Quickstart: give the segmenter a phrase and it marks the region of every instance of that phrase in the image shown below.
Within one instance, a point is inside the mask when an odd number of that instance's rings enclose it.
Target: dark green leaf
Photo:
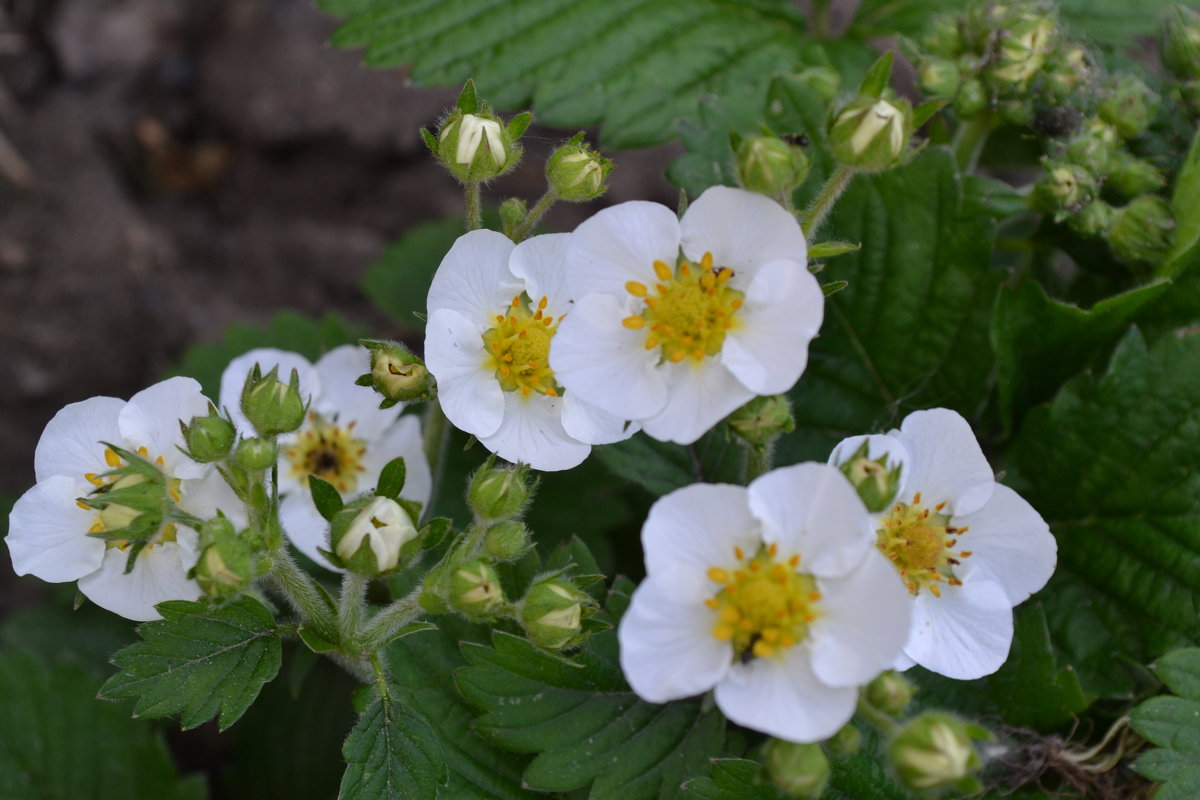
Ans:
[[[959,12],[963,7],[961,0],[864,0],[858,6],[852,22],[851,32],[864,37],[905,35],[914,36],[922,33],[930,20],[936,13]]]
[[[363,279],[363,291],[377,306],[392,316],[402,329],[411,334],[418,334],[424,330],[424,323],[416,315],[424,312],[429,288],[433,276],[442,259],[456,240],[464,232],[463,219],[456,217],[423,224],[412,228],[391,244],[368,269]]]
[[[377,697],[365,710],[343,746],[343,753],[347,766],[338,795],[339,800],[437,800],[439,787],[447,785],[448,773],[437,734],[427,721],[412,709],[394,699]]]
[[[967,175],[963,177],[964,195],[964,212],[969,216],[979,215],[989,217],[995,222],[1002,221],[1029,210],[1028,197],[1002,181],[982,175]]]
[[[1007,723],[1044,730],[1069,722],[1089,705],[1090,699],[1084,694],[1077,675],[1069,667],[1060,667],[1052,647],[1046,617],[1039,603],[1030,603],[1021,607],[1016,615],[1013,644],[1008,659],[1000,670],[987,678],[987,685]]]
[[[278,630],[270,612],[254,598],[244,596],[223,607],[211,607],[201,602],[169,601],[156,606],[164,619],[145,623],[137,629],[143,640],[117,652],[112,661],[121,671],[112,676],[101,689],[101,695],[110,699],[137,698],[133,714],[143,717],[160,717],[180,712],[183,729],[193,728],[220,713],[219,727],[222,731],[234,723],[254,700],[263,684],[276,677],[282,656]]]
[[[740,445],[734,442],[723,427],[718,427],[705,435],[693,445],[685,446],[656,441],[641,433],[622,442],[597,448],[595,452],[600,461],[617,475],[641,486],[656,497],[699,480],[714,482],[739,482],[744,457]]]
[[[896,782],[888,767],[889,760],[886,754],[886,743],[875,727],[855,720],[855,724],[861,736],[861,747],[853,754],[844,758],[831,759],[831,773],[830,788],[822,800],[913,800],[914,796]]]
[[[1200,647],[1174,651],[1161,659],[1154,670],[1178,697],[1163,696],[1152,698],[1135,708],[1131,714],[1131,725],[1137,733],[1159,747],[1142,754],[1133,766],[1142,776],[1165,783],[1154,795],[1157,800],[1191,800],[1200,795]]]
[[[5,619],[0,629],[0,647],[36,657],[48,663],[72,663],[101,680],[110,673],[109,660],[114,652],[136,640],[133,623],[90,604],[73,611],[68,601],[46,606],[27,609]]]
[[[308,475],[309,486],[314,505],[323,518],[329,522],[344,506],[344,502],[336,488],[323,479],[315,475]]]
[[[1175,243],[1166,261],[1158,271],[1170,278],[1189,270],[1193,272],[1200,270],[1200,132],[1197,132],[1190,149],[1177,175],[1171,203],[1176,220]]]
[[[400,495],[406,480],[406,466],[403,458],[399,457],[387,463],[380,474],[375,492],[377,496],[396,498]]]
[[[1156,31],[1164,15],[1178,0],[1059,0],[1058,4],[1061,14],[1073,33],[1081,34],[1098,41],[1119,44],[1131,44],[1134,37],[1150,34]]]
[[[688,781],[684,786],[684,796],[690,800],[783,800],[784,796],[768,781],[762,765],[749,759],[714,759],[712,763],[712,776]]]

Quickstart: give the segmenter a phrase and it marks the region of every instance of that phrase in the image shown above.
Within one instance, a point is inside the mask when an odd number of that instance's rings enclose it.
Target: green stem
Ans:
[[[975,170],[987,139],[997,126],[997,120],[990,114],[984,113],[962,123],[955,134],[952,146],[960,171],[965,173]]]
[[[341,593],[339,597],[337,612],[337,622],[340,636],[338,641],[345,643],[357,643],[361,632],[365,615],[365,595],[369,581],[366,577],[349,571],[344,575]]]
[[[431,511],[438,497],[445,473],[447,452],[449,448],[450,436],[450,427],[439,402],[435,399],[429,402],[423,437],[423,450],[431,471],[432,483],[429,503],[423,511],[421,521],[425,523],[431,516]]]
[[[744,483],[748,485],[753,480],[769,471],[773,466],[774,440],[764,445],[759,446],[751,445],[746,445],[746,454],[744,476]]]
[[[887,737],[894,735],[899,729],[898,722],[868,701],[861,693],[857,703],[857,713],[865,719]]]
[[[372,652],[370,656],[370,662],[373,670],[377,688],[382,702],[389,703],[391,699],[388,688],[387,673],[379,657],[378,652]]]
[[[473,231],[482,228],[482,211],[480,195],[480,183],[476,181],[469,181],[464,185],[465,193],[466,217],[466,226],[468,231]]]
[[[403,628],[417,620],[424,612],[417,600],[423,588],[419,585],[413,592],[389,605],[372,619],[362,631],[362,640],[369,651],[374,651],[384,646],[395,638]]]
[[[333,611],[311,577],[298,567],[285,548],[280,548],[274,554],[274,563],[268,576],[288,601],[319,634],[331,641],[337,641],[338,629]]]
[[[522,241],[556,202],[559,198],[553,188],[548,188],[546,192],[528,212],[522,221],[513,231],[512,237],[514,241],[518,243]]]
[[[819,193],[802,215],[801,225],[806,238],[811,239],[834,206],[840,196],[847,187],[857,171],[853,168],[845,165],[838,165],[834,172],[830,177]]]

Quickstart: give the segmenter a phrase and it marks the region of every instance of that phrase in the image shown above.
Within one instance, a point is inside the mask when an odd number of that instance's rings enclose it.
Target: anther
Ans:
[[[714,582],[723,584],[728,582],[729,578],[728,572],[722,568],[713,566],[709,568],[707,573],[708,578]]]
[[[635,315],[623,319],[622,323],[624,327],[633,330],[637,330],[643,328],[646,324],[645,319],[641,316]]]
[[[632,295],[640,298],[645,297],[648,292],[647,287],[642,283],[634,281],[630,281],[625,284],[626,290]]]
[[[655,273],[659,279],[664,281],[669,280],[672,276],[672,270],[667,264],[667,263],[661,260],[654,260],[653,265]]]

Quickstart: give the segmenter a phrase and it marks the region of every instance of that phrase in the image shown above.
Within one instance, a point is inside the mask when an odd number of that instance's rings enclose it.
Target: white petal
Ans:
[[[890,561],[876,550],[868,550],[858,568],[844,577],[820,580],[819,618],[812,624],[812,666],[815,673],[824,683],[832,686],[855,687],[866,684],[878,674],[891,666],[902,652],[910,629],[913,600]]]
[[[664,376],[656,369],[659,354],[645,349],[646,332],[626,329],[621,322],[627,315],[615,296],[589,295],[576,301],[574,308],[563,320],[551,344],[550,363],[557,380],[570,393],[576,393],[587,402],[623,419],[638,419],[651,416],[661,410],[667,401],[667,388]]]
[[[363,459],[365,470],[360,479],[360,487],[369,488],[377,484],[379,475],[385,465],[397,457],[405,458],[406,478],[401,497],[424,504],[428,504],[432,490],[432,480],[430,468],[424,453],[420,421],[415,415],[410,414],[401,417],[377,439],[369,444]]]
[[[124,574],[128,554],[117,548],[111,548],[105,553],[101,568],[79,580],[79,590],[98,606],[131,620],[146,621],[161,618],[154,605],[169,600],[196,600],[201,594],[200,586],[185,576],[192,564],[183,564],[184,549],[177,543],[169,542],[147,548],[139,555],[129,575]]]
[[[241,528],[247,524],[244,505],[229,486],[219,472],[214,470],[202,478],[181,481],[179,508],[202,519],[210,519],[216,516],[218,511],[222,512],[235,527]]]
[[[1011,606],[1015,606],[1046,585],[1056,566],[1057,544],[1046,523],[1034,508],[1010,488],[997,484],[988,504],[973,514],[952,519],[956,527],[969,526],[969,530],[959,537],[959,546],[972,553],[958,569],[958,575],[965,580],[973,577],[994,581],[1002,587]]]
[[[630,280],[649,285],[656,280],[653,263],[660,259],[674,268],[679,251],[680,229],[676,214],[661,204],[642,201],[630,201],[601,210],[579,225],[573,233],[567,252],[567,277],[571,295],[577,300],[591,292],[599,292],[623,298],[628,296],[624,285]]]
[[[135,394],[119,413],[118,423],[125,441],[134,449],[145,446],[151,460],[161,456],[166,474],[181,478],[197,478],[210,471],[211,465],[195,463],[178,449],[185,445],[179,422],[188,423],[192,417],[208,415],[209,400],[202,395],[199,383],[192,378],[174,377],[153,385]]]
[[[995,484],[993,471],[982,451],[969,424],[961,415],[951,410],[938,408],[910,413],[901,424],[900,436],[910,455],[909,474],[902,479],[902,499],[906,501],[916,492],[922,493],[922,503],[931,506],[947,500],[951,515],[960,516],[972,513],[983,507],[991,496]]]
[[[14,572],[19,575],[31,574],[47,582],[63,582],[75,580],[94,571],[99,567],[105,551],[104,541],[86,534],[97,519],[98,511],[80,509],[75,500],[87,492],[79,481],[65,476],[54,475],[38,483],[22,495],[13,506],[9,518],[9,532],[5,540],[11,555]]]
[[[399,416],[403,407],[399,404],[388,409],[379,409],[381,397],[373,388],[357,385],[354,380],[370,370],[370,355],[364,348],[352,345],[344,345],[329,351],[318,360],[315,366],[320,379],[321,391],[313,403],[317,411],[328,419],[336,418],[343,425],[355,422],[354,436],[369,442],[375,439]]]
[[[680,601],[673,587],[651,577],[644,581],[633,595],[630,607],[622,619],[618,631],[621,666],[629,683],[638,696],[651,703],[661,703],[701,693],[711,688],[724,678],[730,666],[733,651],[728,642],[721,642],[712,636],[713,612],[700,602]]]
[[[803,266],[807,264],[807,248],[803,232],[794,217],[777,203],[762,195],[729,187],[717,186],[709,189],[688,207],[681,222],[683,251],[690,261],[699,261],[706,251],[712,253],[715,265],[753,273],[770,261],[788,260]]]
[[[491,368],[487,366],[481,330],[456,311],[440,310],[432,313],[427,322],[425,346],[426,365],[437,380],[441,405],[448,419],[459,429],[478,436],[490,436],[499,428],[504,414],[504,394]]]
[[[94,397],[84,401],[70,404],[58,412],[46,426],[37,445],[34,458],[35,478],[39,482],[56,475],[80,479],[87,473],[101,474],[111,468],[105,463],[103,441],[121,445],[122,437],[117,420],[125,401],[108,397]]]
[[[855,436],[844,439],[833,449],[828,463],[838,468],[848,462],[865,442],[868,446],[867,457],[872,460],[878,460],[886,456],[889,468],[901,466],[901,482],[903,483],[906,465],[909,459],[907,451],[900,439],[885,434]]]
[[[297,549],[319,565],[336,572],[344,572],[334,566],[319,552],[317,548],[331,549],[328,539],[329,523],[320,515],[312,501],[310,493],[305,489],[284,495],[280,503],[280,519],[286,536]]]
[[[802,647],[793,647],[781,658],[756,658],[747,665],[735,664],[726,678],[716,686],[715,699],[722,712],[735,723],[793,742],[816,742],[832,736],[852,717],[856,705],[857,688],[830,688],[817,678],[808,662],[808,656]]]
[[[744,307],[736,314],[740,323],[729,332],[720,355],[721,362],[747,387],[759,395],[786,393],[794,384],[806,368],[809,342],[817,335],[823,318],[824,300],[819,284],[803,264],[789,261],[774,261],[766,263],[754,277],[747,290]]]
[[[566,392],[562,399],[562,423],[568,435],[579,441],[594,445],[607,444],[628,439],[640,429],[640,425],[611,414],[579,398],[576,393]]]
[[[689,358],[679,363],[664,363],[658,370],[665,378],[668,390],[667,404],[656,414],[641,420],[644,431],[655,439],[690,445],[730,413],[754,397],[755,393],[743,385],[728,369],[715,359],[707,357],[697,364]]]
[[[285,383],[289,381],[292,370],[297,371],[301,395],[308,400],[318,394],[321,388],[315,367],[305,358],[299,354],[272,348],[259,348],[247,352],[233,359],[223,372],[221,376],[219,406],[227,410],[239,432],[246,436],[254,435],[253,428],[240,409],[241,395],[248,375],[256,363],[264,376],[274,368],[278,367],[278,378]]]
[[[711,566],[728,567],[736,563],[734,548],[739,546],[748,557],[757,551],[761,540],[758,523],[751,515],[745,487],[725,484],[692,484],[661,497],[652,505],[642,530],[642,539],[647,573],[652,576],[678,566],[690,566],[703,575]]]
[[[504,419],[497,431],[489,436],[480,436],[479,441],[490,451],[509,461],[525,463],[540,471],[555,471],[569,469],[583,462],[591,450],[590,446],[569,436],[563,427],[561,419],[561,400],[534,393],[527,397],[515,391],[505,393]]]
[[[509,271],[508,263],[515,244],[503,234],[490,230],[476,230],[459,237],[443,259],[431,283],[427,301],[429,315],[441,310],[453,310],[476,322],[490,319],[508,307],[514,297],[524,290],[522,283]]]
[[[802,556],[800,570],[821,577],[842,577],[859,566],[865,554],[872,549],[875,537],[870,516],[851,484],[837,469],[828,465],[810,462],[774,470],[753,481],[749,487],[749,504],[753,514],[762,522],[764,541],[778,543],[782,554],[798,553]]]
[[[942,585],[940,598],[922,590],[915,603],[911,632],[904,649],[906,655],[925,668],[954,679],[970,680],[994,673],[1006,661],[1013,635],[1013,623],[1011,606],[1002,588],[995,583],[980,580],[965,582],[959,587]]]
[[[547,299],[545,313],[555,318],[569,312],[571,299],[567,286],[566,252],[570,234],[546,234],[533,237],[522,242],[515,247],[509,261],[509,268],[514,275],[525,283],[526,291],[534,308],[543,296]]]

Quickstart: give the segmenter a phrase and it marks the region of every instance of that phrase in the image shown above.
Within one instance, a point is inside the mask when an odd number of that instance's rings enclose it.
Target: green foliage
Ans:
[[[822,800],[913,800],[914,795],[896,782],[889,768],[886,752],[886,741],[876,729],[868,725],[856,722],[862,741],[860,748],[852,755],[838,759],[831,759],[832,772],[829,789]]]
[[[1021,607],[1016,614],[1013,644],[1008,659],[999,671],[986,678],[987,687],[1005,721],[1010,724],[1044,730],[1068,723],[1090,705],[1090,699],[1084,692],[1074,671],[1060,664],[1053,650],[1045,614],[1038,603],[1030,603]]]
[[[343,753],[347,766],[339,792],[339,800],[390,800],[397,798],[416,800],[437,800],[439,788],[447,783],[447,769],[437,734],[427,721],[414,711],[390,696],[392,689],[389,685],[387,695],[375,697],[365,710],[343,746]]]
[[[395,458],[386,464],[380,474],[375,491],[376,496],[394,498],[398,497],[404,486],[407,472],[404,458]]]
[[[308,478],[310,490],[314,505],[322,517],[328,521],[341,510],[345,504],[338,490],[325,480],[315,475],[309,475]]]
[[[1171,204],[1176,220],[1175,244],[1166,262],[1159,270],[1162,275],[1175,276],[1189,269],[1193,272],[1200,268],[1200,132],[1198,132],[1176,178]]]
[[[1156,673],[1176,696],[1156,696],[1135,708],[1131,714],[1131,725],[1136,732],[1159,747],[1142,754],[1134,765],[1137,772],[1150,779],[1163,782],[1163,786],[1154,794],[1155,800],[1190,800],[1200,795],[1200,648],[1190,648],[1173,652],[1161,658],[1155,667]]]
[[[1136,37],[1154,33],[1166,11],[1176,4],[1176,0],[1056,0],[1063,18],[1068,22],[1071,31],[1102,42],[1127,45]]]
[[[699,778],[687,782],[684,786],[684,796],[690,800],[783,800],[784,796],[768,781],[762,765],[751,760],[727,758],[728,759],[714,759],[712,763],[712,777]]]
[[[369,268],[364,277],[362,287],[367,296],[380,308],[392,316],[403,332],[419,335],[424,329],[424,317],[429,286],[439,264],[454,242],[464,231],[463,219],[456,217],[426,223],[413,227],[392,243]]]
[[[202,602],[170,601],[156,606],[164,619],[141,624],[138,631],[143,640],[123,649],[114,655],[113,662],[121,671],[112,676],[101,689],[101,696],[111,699],[136,698],[135,716],[154,718],[181,712],[181,726],[185,729],[196,727],[219,713],[219,729],[224,730],[235,722],[256,698],[263,684],[275,678],[281,663],[280,631],[269,610],[252,597],[244,596],[227,605],[215,608]]]
[[[640,433],[629,439],[597,449],[595,454],[615,474],[646,489],[655,497],[697,481],[720,482],[739,482],[743,458],[742,448],[722,425],[706,434],[693,445],[683,446],[654,440]]]

